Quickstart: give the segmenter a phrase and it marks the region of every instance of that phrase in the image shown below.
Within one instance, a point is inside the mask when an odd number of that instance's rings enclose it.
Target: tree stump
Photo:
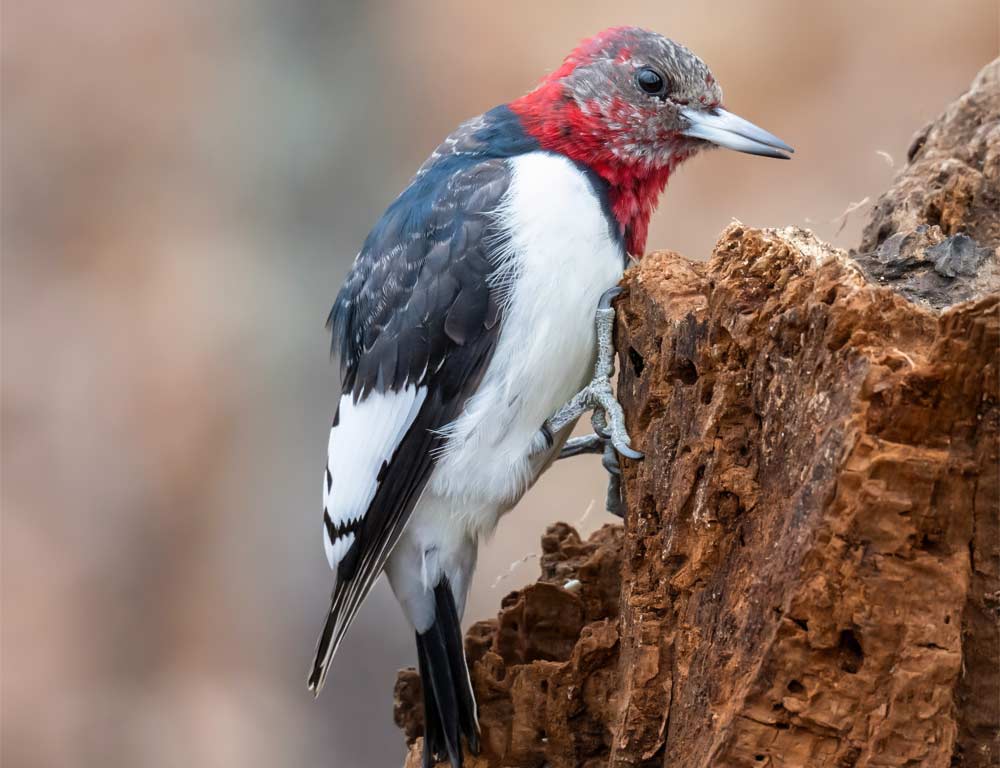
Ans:
[[[835,251],[801,229],[764,230],[733,224],[723,232],[708,263],[694,263],[668,251],[649,255],[627,273],[618,309],[619,392],[634,445],[647,454],[642,462],[624,462],[625,527],[607,526],[584,543],[568,525],[552,526],[543,539],[542,579],[504,599],[498,619],[475,624],[465,641],[483,729],[483,753],[467,757],[467,766],[667,766],[674,768],[729,766],[967,766],[1000,765],[1000,632],[1000,501],[1000,60],[983,69],[969,91],[919,134],[893,187],[878,201],[858,252]],[[411,744],[407,765],[420,766],[420,680],[408,669],[397,684],[396,717]]]

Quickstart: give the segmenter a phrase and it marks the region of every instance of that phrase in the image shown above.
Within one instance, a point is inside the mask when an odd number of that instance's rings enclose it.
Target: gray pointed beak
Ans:
[[[770,133],[742,118],[721,108],[702,110],[688,107],[681,110],[681,114],[688,123],[688,127],[681,131],[682,135],[707,141],[716,145],[745,153],[781,159],[790,159],[787,153],[793,153],[794,149]]]

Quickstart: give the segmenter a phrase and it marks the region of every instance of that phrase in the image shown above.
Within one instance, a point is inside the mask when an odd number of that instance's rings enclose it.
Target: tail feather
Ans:
[[[437,622],[441,624],[449,661],[457,695],[461,730],[468,742],[470,753],[479,754],[479,728],[476,704],[464,650],[463,635],[459,618],[450,586],[446,580],[435,589],[436,613]]]
[[[462,748],[460,736],[464,735],[470,752],[477,755],[479,751],[479,730],[475,701],[462,644],[461,626],[448,580],[443,580],[435,589],[436,622],[425,632],[416,634],[419,670],[422,682],[425,720],[423,761],[425,768],[447,758],[453,768],[462,768]]]
[[[330,609],[318,642],[312,667],[308,680],[308,689],[318,696],[325,682],[334,655],[381,571],[405,525],[406,519],[398,519],[385,537],[379,548],[365,554],[359,568],[359,572],[349,579],[338,576],[332,595]]]
[[[335,589],[331,600],[331,604],[326,621],[318,641],[313,663],[307,684],[310,691],[317,696],[322,688],[333,656],[339,643],[343,636],[343,631],[338,631],[338,617],[342,615],[342,605],[344,601],[345,594],[343,590]]]
[[[355,581],[338,580],[333,592],[327,618],[319,638],[310,674],[307,682],[308,688],[317,697],[325,682],[334,655],[352,623],[363,600],[370,589],[373,579],[369,578],[367,583],[359,584]]]
[[[441,721],[437,714],[437,705],[428,685],[422,685],[424,713],[424,745],[422,759],[423,768],[432,768],[437,759],[443,759],[444,751],[444,736],[440,726]],[[422,681],[430,679],[426,657],[419,634],[417,635],[418,669]]]

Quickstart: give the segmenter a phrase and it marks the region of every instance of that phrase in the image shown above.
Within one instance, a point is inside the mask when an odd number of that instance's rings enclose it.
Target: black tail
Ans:
[[[465,657],[460,623],[451,589],[445,578],[434,590],[436,614],[434,624],[425,632],[416,634],[419,671],[422,683],[425,721],[424,736],[423,765],[427,768],[447,758],[453,768],[462,768],[462,748],[460,736],[464,734],[470,753],[479,753],[479,730],[475,701]]]

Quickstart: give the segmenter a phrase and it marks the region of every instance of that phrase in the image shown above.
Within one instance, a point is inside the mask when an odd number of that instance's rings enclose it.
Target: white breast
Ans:
[[[491,503],[502,509],[515,503],[535,479],[529,449],[543,422],[591,379],[595,357],[594,313],[601,294],[617,283],[623,270],[623,250],[611,233],[599,199],[585,174],[565,157],[537,151],[511,160],[512,182],[498,213],[501,226],[510,234],[509,247],[497,257],[501,262],[495,278],[505,297],[506,307],[500,340],[477,394],[468,402],[462,415],[445,430],[449,438],[430,481],[433,494]]]

